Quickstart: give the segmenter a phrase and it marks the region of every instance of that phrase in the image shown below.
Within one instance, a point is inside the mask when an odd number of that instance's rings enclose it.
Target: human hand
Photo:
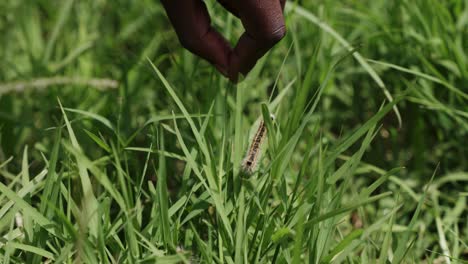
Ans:
[[[245,29],[236,46],[232,48],[223,36],[212,27],[209,15],[206,7],[202,0],[161,0],[161,1],[181,43],[186,49],[214,64],[218,71],[235,83],[238,81],[239,74],[247,75],[263,55],[285,36],[286,31],[283,13],[285,0],[217,0],[230,12],[240,19]]]

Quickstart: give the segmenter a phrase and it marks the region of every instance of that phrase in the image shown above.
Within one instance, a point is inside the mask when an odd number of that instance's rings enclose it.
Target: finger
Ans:
[[[286,31],[281,4],[279,1],[263,0],[245,0],[239,3],[240,18],[245,29],[245,33],[241,37],[238,42],[230,57],[229,72],[229,78],[233,81],[237,81],[238,73],[247,74],[254,67],[256,63],[265,53],[285,36]]]
[[[181,43],[183,47],[195,54],[205,59],[216,66],[216,67],[223,75],[227,75],[228,69],[229,54],[231,53],[231,48],[226,40],[210,25],[211,21],[205,4],[200,0],[161,0],[161,1]]]
[[[286,0],[280,0],[280,4],[283,11],[284,11],[285,6],[286,2]]]
[[[239,13],[237,1],[239,0],[218,0],[218,1],[224,8],[237,17],[239,17]]]
[[[224,8],[237,17],[239,17],[239,4],[238,0],[218,0],[218,1]],[[286,3],[286,0],[279,0],[280,2],[281,8],[283,11]]]

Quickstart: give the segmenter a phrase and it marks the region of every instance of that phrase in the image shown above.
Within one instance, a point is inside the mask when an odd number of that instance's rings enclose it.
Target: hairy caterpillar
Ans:
[[[260,159],[262,143],[263,143],[266,137],[267,132],[267,128],[265,122],[261,120],[258,128],[253,138],[247,153],[242,163],[242,170],[248,174],[252,174],[255,170],[258,164],[259,159]],[[274,120],[275,116],[271,113],[271,119]]]

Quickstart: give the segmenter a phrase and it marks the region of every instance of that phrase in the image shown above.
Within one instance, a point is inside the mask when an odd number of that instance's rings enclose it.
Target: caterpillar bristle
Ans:
[[[248,151],[242,163],[242,169],[246,174],[250,175],[254,173],[257,167],[259,159],[260,159],[262,143],[263,143],[267,133],[267,129],[265,124],[263,120],[261,120],[258,128],[253,138]],[[276,118],[272,113],[270,116],[273,121]]]

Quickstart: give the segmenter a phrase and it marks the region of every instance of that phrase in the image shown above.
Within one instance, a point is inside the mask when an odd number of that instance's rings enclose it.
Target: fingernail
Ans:
[[[234,72],[229,72],[228,77],[231,82],[235,84],[238,83],[238,73]]]

